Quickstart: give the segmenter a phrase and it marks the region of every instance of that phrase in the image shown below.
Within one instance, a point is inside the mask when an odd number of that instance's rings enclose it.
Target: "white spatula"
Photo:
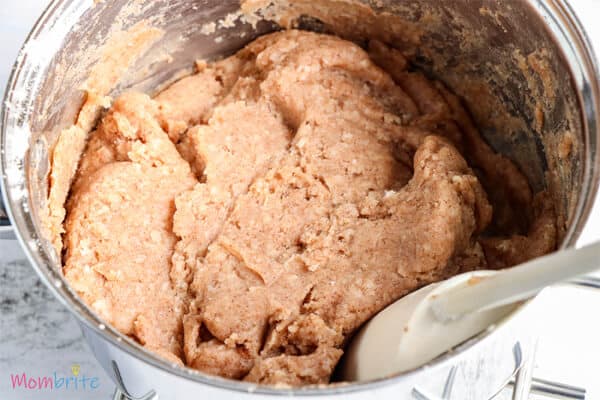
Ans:
[[[342,367],[343,379],[352,381],[376,379],[412,369],[424,364],[480,332],[509,314],[522,301],[530,298],[546,287],[600,269],[600,242],[578,249],[570,249],[551,254],[508,269],[497,271],[475,271],[459,275],[445,281],[427,286],[400,299],[379,313],[366,324],[348,346]]]

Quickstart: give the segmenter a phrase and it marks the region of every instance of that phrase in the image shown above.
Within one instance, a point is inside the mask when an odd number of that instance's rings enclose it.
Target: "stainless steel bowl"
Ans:
[[[60,131],[74,122],[85,95],[80,88],[100,56],[100,47],[116,28],[126,29],[143,19],[167,32],[115,85],[111,96],[130,88],[151,92],[161,83],[192,67],[195,58],[213,58],[231,53],[258,35],[278,28],[273,23],[261,21],[256,27],[239,21],[232,27],[224,26],[208,36],[199,27],[238,10],[237,0],[159,0],[126,5],[127,1],[54,0],[34,27],[15,64],[2,109],[1,163],[5,205],[15,233],[40,277],[79,320],[83,331],[97,358],[122,392],[134,399],[158,394],[161,399],[212,398],[266,398],[276,395],[358,398],[411,398],[427,392],[441,397],[443,388],[455,383],[450,399],[475,400],[490,398],[520,367],[530,353],[534,329],[528,325],[522,310],[461,346],[414,371],[378,381],[294,389],[266,387],[226,380],[169,364],[105,324],[72,291],[61,274],[60,259],[40,232],[39,210],[47,194],[49,153]],[[371,34],[413,54],[414,62],[426,72],[441,80],[462,96],[487,140],[500,152],[508,154],[526,174],[536,190],[548,188],[561,215],[560,230],[561,247],[574,246],[585,223],[598,188],[600,94],[594,55],[582,29],[565,0],[526,0],[516,1],[476,0],[366,1],[376,13],[350,29],[339,24],[352,18],[350,3],[339,0],[321,1],[315,14],[305,15],[306,0],[298,2],[296,25],[308,29],[331,30],[358,41]],[[170,60],[160,57],[166,49],[173,49]]]

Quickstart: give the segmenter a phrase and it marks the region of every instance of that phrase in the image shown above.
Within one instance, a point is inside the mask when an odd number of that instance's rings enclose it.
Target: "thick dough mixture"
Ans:
[[[480,136],[457,98],[438,83],[413,70],[400,52],[373,40],[366,49],[333,36],[291,30],[263,36],[230,58],[210,64],[198,63],[198,72],[172,85],[153,99],[144,94],[126,93],[116,100],[90,136],[67,202],[64,241],[64,274],[88,304],[116,328],[169,359],[211,374],[261,383],[298,385],[328,382],[349,336],[363,323],[388,304],[419,287],[465,270],[506,267],[555,249],[555,217],[543,193],[533,196],[525,178],[509,160],[493,152]]]

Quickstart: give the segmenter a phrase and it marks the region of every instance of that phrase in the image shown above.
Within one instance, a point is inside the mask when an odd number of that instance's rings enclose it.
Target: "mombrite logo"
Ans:
[[[91,377],[81,373],[80,365],[74,363],[71,367],[71,372],[72,376],[62,374],[55,372],[49,376],[36,376],[28,375],[24,372],[19,374],[11,374],[10,377],[13,390],[21,389],[34,390],[61,390],[76,391],[97,390],[100,384],[99,378],[94,376]]]

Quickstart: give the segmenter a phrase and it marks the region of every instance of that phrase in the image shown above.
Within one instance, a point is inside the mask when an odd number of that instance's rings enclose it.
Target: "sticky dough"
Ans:
[[[67,201],[64,242],[64,275],[84,300],[110,324],[164,357],[208,373],[258,383],[300,385],[328,382],[350,335],[369,318],[390,303],[421,286],[467,270],[505,267],[551,251],[555,246],[555,217],[544,193],[532,195],[528,183],[511,161],[495,153],[481,138],[459,100],[442,85],[413,70],[400,52],[373,40],[366,49],[333,36],[290,30],[262,36],[228,59],[200,66],[198,72],[176,83],[155,97],[128,92],[117,99],[89,138]]]

